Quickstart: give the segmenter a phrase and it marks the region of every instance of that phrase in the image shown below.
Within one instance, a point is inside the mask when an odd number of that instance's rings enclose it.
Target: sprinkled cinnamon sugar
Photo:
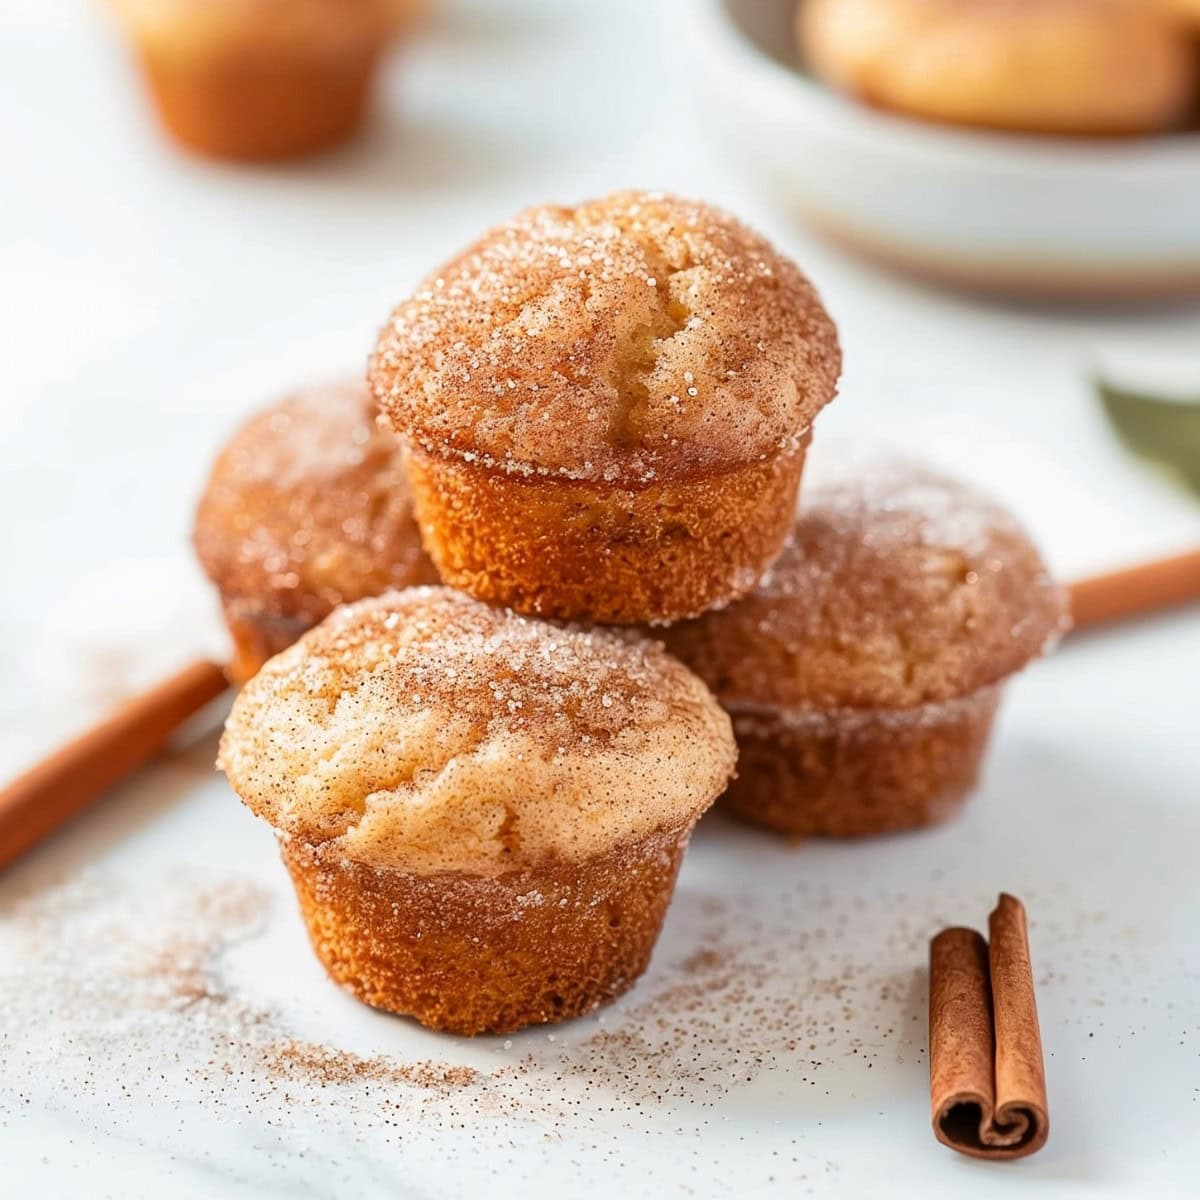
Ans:
[[[795,442],[834,393],[841,365],[835,330],[811,285],[798,268],[755,233],[714,207],[658,193],[628,191],[578,205],[533,207],[493,230],[435,272],[392,314],[368,373],[376,396],[397,429],[428,451],[513,472],[637,484],[669,476],[704,474],[770,456]]]
[[[304,389],[255,414],[233,434],[217,457],[197,512],[194,542],[202,566],[220,591],[227,608],[239,615],[295,619],[303,627],[318,622],[337,604],[416,583],[436,582],[435,571],[422,551],[398,439],[378,427],[370,399],[359,384]]]
[[[752,592],[733,606],[660,632],[669,649],[701,675],[726,706],[790,710],[903,708],[956,699],[1009,676],[1052,645],[1066,625],[1065,599],[1026,533],[1001,505],[969,486],[900,457],[864,446],[833,444],[812,457],[790,543]]]
[[[261,935],[272,911],[269,894],[255,884],[234,878],[204,883],[198,876],[185,873],[158,887],[152,900],[136,898],[114,880],[93,875],[19,900],[4,913],[24,951],[26,977],[0,989],[6,1012],[27,1011],[29,1026],[43,1030],[37,1051],[54,1055],[73,1047],[85,1091],[99,1086],[96,1071],[117,1071],[156,1043],[183,1069],[184,1086],[205,1089],[232,1074],[270,1088],[275,1080],[310,1086],[388,1084],[422,1092],[440,1093],[473,1085],[478,1074],[473,1067],[429,1061],[404,1062],[387,1055],[364,1056],[330,1045],[308,1041],[290,1030],[276,1007],[250,1000],[230,981],[224,961],[226,952]]]
[[[399,1063],[385,1056],[364,1057],[350,1052],[293,1038],[273,1041],[264,1048],[261,1058],[271,1078],[291,1079],[318,1084],[347,1084],[364,1081],[410,1085],[428,1089],[443,1089],[469,1086],[477,1080],[479,1074],[474,1068],[424,1062],[413,1064]]]
[[[659,644],[631,634],[552,625],[491,608],[448,589],[419,588],[346,606],[266,666],[238,697],[222,740],[220,764],[245,802],[279,831],[311,843],[336,841],[339,853],[354,861],[424,873],[449,869],[488,872],[540,861],[600,854],[633,839],[690,823],[714,800],[732,771],[734,751],[728,720],[699,680],[664,652]]]
[[[836,1061],[857,1060],[865,1072],[877,1062],[916,1066],[923,1057],[923,994],[918,973],[890,968],[887,961],[918,954],[924,934],[919,921],[894,920],[885,909],[862,910],[856,919],[884,927],[889,952],[880,963],[866,960],[845,936],[855,916],[853,909],[838,909],[832,896],[812,893],[802,882],[765,905],[714,895],[704,896],[694,925],[697,947],[651,974],[652,984],[600,1016],[600,1031],[562,1049],[553,1066],[555,1079],[566,1086],[582,1085],[592,1104],[607,1104],[614,1089],[624,1102],[642,1106],[671,1101],[706,1109],[765,1074],[786,1073],[825,1096],[821,1071]],[[528,1058],[518,1066],[521,1073],[544,1070],[546,1063]],[[807,926],[796,917],[807,906],[822,914]]]
[[[705,1109],[767,1071],[801,1071],[807,1085],[818,1086],[820,1066],[831,1056],[861,1058],[865,1068],[884,1054],[916,1058],[923,1051],[911,981],[858,959],[846,931],[855,913],[800,885],[776,898],[776,916],[764,920],[746,899],[704,894],[688,898],[683,949],[664,949],[644,985],[593,1018],[508,1040],[492,1039],[495,1068],[358,1053],[338,1045],[336,1028],[319,1044],[291,1029],[277,1004],[248,997],[230,975],[229,955],[260,940],[273,918],[269,895],[249,881],[177,871],[148,890],[129,890],[112,878],[93,875],[10,902],[4,912],[4,950],[19,955],[25,970],[0,978],[0,996],[32,1076],[68,1077],[70,1095],[102,1092],[108,1077],[135,1079],[148,1055],[165,1095],[217,1099],[233,1086],[265,1103],[353,1102],[356,1118],[370,1123],[416,1118],[434,1104],[444,1116],[504,1118],[521,1112],[565,1129],[588,1124],[587,1111],[634,1110],[667,1098]],[[919,920],[896,923],[886,907],[856,916],[893,924],[890,943],[916,953],[927,930]],[[865,1007],[880,1013],[869,1037],[860,1032]],[[828,914],[806,928],[795,919],[801,910]],[[488,1046],[448,1039],[447,1047]]]
[[[57,887],[31,880],[24,897],[10,884],[0,891],[0,1127],[21,1130],[31,1114],[48,1113],[58,1126],[160,1149],[225,1175],[248,1166],[234,1145],[253,1146],[253,1164],[274,1182],[308,1180],[315,1160],[403,1172],[404,1179],[527,1179],[545,1172],[575,1185],[605,1170],[613,1178],[674,1185],[694,1171],[729,1194],[757,1170],[799,1183],[835,1169],[821,1125],[839,1119],[870,1132],[872,1119],[897,1120],[927,1093],[925,949],[929,935],[982,897],[989,887],[937,868],[910,893],[875,885],[837,854],[817,864],[823,883],[800,878],[747,890],[723,861],[718,878],[684,880],[650,971],[624,1000],[555,1030],[467,1040],[429,1035],[408,1022],[363,1010],[294,958],[306,953],[290,900],[272,905],[255,882],[193,869],[125,881],[90,871]],[[1148,1027],[1176,1029],[1183,1046],[1196,1026],[1183,963],[1142,979],[1149,952],[1088,887],[1072,902],[1057,883],[1030,896],[1050,916],[1037,924],[1039,990],[1065,1044],[1134,1054]],[[1137,1027],[1116,1024],[1118,994],[1147,988]],[[659,1175],[652,1155],[629,1156],[630,1139],[673,1148]],[[182,970],[146,970],[183,944]],[[754,1148],[731,1152],[747,1121],[755,1126]]]

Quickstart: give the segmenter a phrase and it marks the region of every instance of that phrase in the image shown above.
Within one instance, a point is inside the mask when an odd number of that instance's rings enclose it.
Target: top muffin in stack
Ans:
[[[656,193],[622,192],[574,207],[534,207],[496,228],[435,272],[391,315],[370,365],[369,381],[385,415],[410,444],[411,484],[426,546],[445,581],[479,598],[528,614],[611,623],[666,622],[700,614],[749,592],[787,538],[812,420],[835,393],[841,360],[834,326],[806,277],[759,236],[716,208]]]

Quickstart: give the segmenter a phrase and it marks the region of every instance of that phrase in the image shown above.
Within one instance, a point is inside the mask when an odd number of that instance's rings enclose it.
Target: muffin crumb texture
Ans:
[[[459,870],[485,874],[565,859],[590,858],[659,831],[686,827],[711,803],[732,772],[735,753],[728,719],[699,680],[655,643],[632,634],[550,625],[484,606],[446,588],[416,588],[343,607],[266,666],[238,697],[222,740],[220,764],[245,802],[284,836],[333,851],[351,861],[419,873]]]
[[[520,474],[642,485],[659,478],[711,474],[771,456],[795,442],[835,391],[841,361],[834,327],[800,269],[743,224],[709,206],[658,193],[623,192],[573,207],[535,206],[496,228],[433,274],[395,312],[383,331],[369,373],[375,394],[397,428],[427,452]]]

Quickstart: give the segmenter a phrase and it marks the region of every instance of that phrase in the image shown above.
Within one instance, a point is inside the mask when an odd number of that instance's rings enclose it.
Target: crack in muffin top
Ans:
[[[729,709],[782,709],[794,712],[835,709],[895,709],[955,699],[1002,680],[1048,648],[1067,626],[1065,595],[1052,579],[1028,535],[1002,506],[975,489],[892,453],[834,444],[810,462],[794,530],[781,556],[747,597],[723,610],[658,632],[669,648],[704,679]]]
[[[368,374],[375,395],[391,423],[424,451],[519,473],[643,486],[658,478],[710,475],[768,457],[795,442],[836,391],[841,358],[835,328],[807,277],[760,236],[719,209],[668,195],[630,190],[578,205],[533,207],[494,229],[432,274],[396,309],[380,337]]]
[[[369,395],[361,384],[308,388],[254,414],[235,432],[217,457],[197,510],[194,543],[200,562],[227,602],[257,613],[316,622],[340,603],[415,583],[436,582],[436,572],[422,550],[404,468],[402,443],[395,435],[378,427]]]
[[[655,642],[631,633],[550,624],[489,607],[449,589],[421,587],[344,606],[263,667],[236,700],[221,742],[219,764],[247,805],[279,831],[359,862],[420,873],[451,871],[498,873],[544,862],[592,857],[662,830],[686,829],[715,798],[733,771],[735,751],[728,719],[701,681]]]

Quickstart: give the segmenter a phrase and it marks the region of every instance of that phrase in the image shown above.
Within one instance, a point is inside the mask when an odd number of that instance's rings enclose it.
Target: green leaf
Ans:
[[[1114,430],[1127,448],[1148,461],[1200,496],[1200,397],[1190,400],[1176,399],[1128,389],[1097,379],[1095,387],[1104,410]]]

